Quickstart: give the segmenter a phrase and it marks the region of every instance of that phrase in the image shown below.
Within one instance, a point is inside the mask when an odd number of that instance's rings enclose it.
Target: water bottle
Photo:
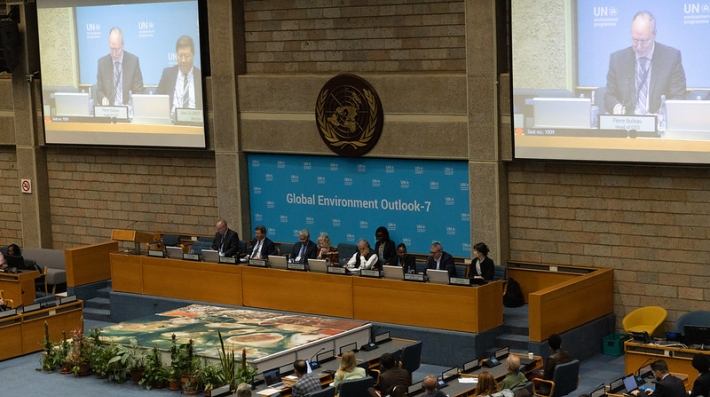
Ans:
[[[128,117],[131,122],[133,119],[134,112],[133,111],[133,104],[132,91],[129,90],[128,110]]]
[[[598,114],[599,110],[597,105],[595,103],[595,91],[592,91],[591,94],[590,120],[590,126],[595,129],[598,128]]]
[[[89,115],[93,117],[94,115],[94,100],[91,95],[91,90],[89,90],[89,98],[88,102],[89,110]]]
[[[661,132],[666,130],[666,96],[662,94],[661,99],[661,104],[658,113],[658,131],[662,131]]]

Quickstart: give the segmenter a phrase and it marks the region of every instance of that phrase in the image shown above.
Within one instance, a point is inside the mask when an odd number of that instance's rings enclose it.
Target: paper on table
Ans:
[[[477,384],[478,382],[478,378],[470,377],[462,377],[458,378],[459,383],[472,384]]]
[[[280,392],[281,390],[279,389],[269,388],[257,392],[257,394],[267,396],[275,394]]]

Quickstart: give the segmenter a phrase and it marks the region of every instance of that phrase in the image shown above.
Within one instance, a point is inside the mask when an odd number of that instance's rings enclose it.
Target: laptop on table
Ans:
[[[215,250],[208,250],[202,249],[201,253],[205,262],[218,263],[219,263],[219,251]]]
[[[284,384],[281,378],[279,367],[273,369],[265,371],[263,374],[267,388],[272,389],[284,389]]]
[[[324,259],[309,259],[308,262],[309,269],[311,272],[320,273],[326,273],[327,271],[327,261]]]
[[[287,258],[284,256],[279,256],[275,255],[273,256],[269,256],[269,267],[277,269],[281,269],[286,270],[287,268]]]
[[[184,254],[182,247],[177,247],[167,246],[166,249],[166,253],[168,258],[177,259],[183,259],[183,252]]]
[[[430,283],[449,285],[449,274],[447,270],[441,270],[427,269],[427,275]]]
[[[403,278],[403,270],[401,267],[397,266],[392,266],[384,265],[383,268],[384,277],[385,279],[389,279],[402,280]]]

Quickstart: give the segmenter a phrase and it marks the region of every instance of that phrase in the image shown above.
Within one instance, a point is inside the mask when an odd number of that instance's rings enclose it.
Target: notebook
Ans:
[[[403,278],[403,271],[401,267],[397,266],[391,266],[385,265],[383,266],[384,278],[387,279],[391,279],[402,280]]]
[[[269,265],[271,268],[287,270],[287,258],[283,256],[269,256]]]
[[[309,269],[311,272],[322,273],[326,273],[327,271],[327,261],[323,259],[309,259],[308,262]]]
[[[201,253],[205,262],[218,263],[219,263],[219,251],[215,250],[208,250],[202,249]]]
[[[427,275],[430,283],[449,285],[449,274],[447,270],[441,270],[427,269]]]
[[[547,98],[538,97],[533,98],[534,116],[534,128],[573,128],[590,129],[590,121],[591,99],[587,98]]]
[[[183,259],[183,252],[184,254],[182,247],[175,247],[167,246],[166,249],[167,256],[168,258],[177,259]]]
[[[173,123],[170,117],[170,106],[169,95],[132,94],[133,101],[134,113],[133,124],[157,124],[161,125]]]
[[[74,116],[89,117],[89,93],[79,93],[58,92],[54,93],[55,103],[55,116]]]

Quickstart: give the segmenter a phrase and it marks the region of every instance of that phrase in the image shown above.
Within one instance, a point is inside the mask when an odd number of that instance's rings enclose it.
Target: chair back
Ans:
[[[407,370],[411,374],[415,371],[420,367],[422,350],[422,341],[417,342],[417,343],[403,347],[401,357],[401,367]]]
[[[664,322],[667,316],[667,310],[658,306],[646,306],[635,310],[626,315],[622,321],[623,327],[627,333],[636,332],[641,332],[646,331],[650,336]]]
[[[554,369],[553,379],[552,380],[555,385],[553,395],[549,397],[558,397],[566,395],[577,389],[579,378],[579,372],[580,362],[576,359],[566,363],[556,365]]]
[[[494,266],[494,274],[493,279],[494,281],[498,280],[502,280],[506,279],[507,272],[507,268],[505,266],[495,265]]]
[[[710,326],[710,311],[702,310],[697,310],[686,313],[682,315],[676,320],[675,327],[675,331],[684,334],[684,328],[686,325],[701,326]]]
[[[335,395],[335,389],[333,386],[329,386],[319,391],[310,393],[306,396],[311,397],[334,397]]]
[[[357,251],[357,245],[355,244],[343,243],[339,243],[337,247],[338,249],[340,266],[344,266],[352,257]]]
[[[177,246],[181,243],[180,242],[179,236],[175,235],[168,234],[164,234],[160,237],[162,238],[162,242],[164,246]]]
[[[368,389],[374,385],[374,378],[367,376],[359,379],[346,380],[340,383],[339,388],[340,388],[339,397],[360,397],[369,396]]]

